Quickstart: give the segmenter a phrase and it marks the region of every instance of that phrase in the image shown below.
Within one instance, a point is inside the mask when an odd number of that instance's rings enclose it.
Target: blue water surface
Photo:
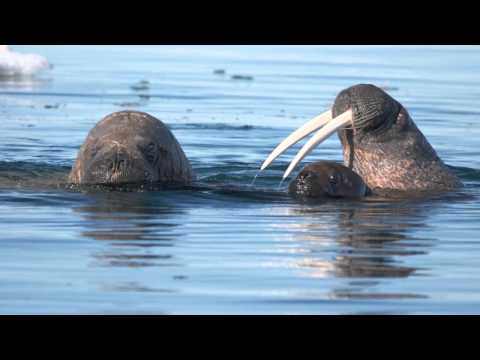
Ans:
[[[11,46],[14,51],[42,54],[54,67],[33,79],[1,79],[0,89],[0,314],[70,313],[189,314],[371,314],[480,313],[480,47],[426,46]],[[260,165],[275,145],[297,127],[330,107],[339,91],[357,83],[372,83],[383,87],[405,106],[443,160],[460,176],[466,187],[456,193],[429,199],[298,202],[286,195],[286,182],[279,187],[281,176],[301,144],[282,156],[251,185]],[[87,133],[105,114],[126,109],[145,111],[161,119],[170,127],[190,160],[200,182],[209,186],[197,189],[136,192],[80,192],[53,186],[68,172]],[[304,160],[303,164],[319,159],[342,161],[340,141],[334,135]],[[150,82],[147,87],[135,87],[143,80]],[[234,74],[251,77],[234,80]]]

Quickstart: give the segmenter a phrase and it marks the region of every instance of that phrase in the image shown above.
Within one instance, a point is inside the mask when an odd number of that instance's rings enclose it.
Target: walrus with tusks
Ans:
[[[293,196],[299,198],[360,198],[366,196],[368,191],[367,187],[360,176],[344,165],[331,161],[318,161],[308,165],[303,168],[294,180],[289,183],[289,193]]]
[[[359,84],[341,91],[337,96],[331,109],[309,121],[290,135],[276,147],[261,166],[261,170],[265,169],[272,161],[290,147],[311,133],[316,132],[313,136],[303,147],[290,164],[283,177],[285,179],[300,161],[320,143],[337,131],[343,148],[344,164],[361,177],[373,194],[388,195],[390,191],[408,194],[422,192],[442,192],[452,190],[462,186],[461,182],[443,162],[413,121],[405,108],[383,90],[371,84]]]
[[[69,175],[69,182],[75,184],[115,185],[152,183],[163,184],[188,185],[192,180],[192,168],[180,145],[172,133],[161,121],[146,113],[134,111],[122,111],[110,114],[101,120],[89,133],[79,152],[77,159]]]

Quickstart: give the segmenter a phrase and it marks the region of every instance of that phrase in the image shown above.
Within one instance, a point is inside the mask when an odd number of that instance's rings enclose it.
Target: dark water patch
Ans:
[[[142,106],[142,103],[138,102],[123,102],[119,103],[114,103],[114,105],[121,107],[138,107]]]
[[[63,173],[70,170],[70,168],[66,166],[60,166],[55,164],[40,162],[35,162],[15,161],[11,162],[5,161],[0,161],[0,173],[4,173],[9,174],[12,172],[24,173],[33,176],[40,176],[45,175],[51,173],[61,172]]]
[[[27,152],[31,150],[31,147],[27,144],[20,144],[12,143],[8,143],[3,146],[3,150],[6,151],[25,152]]]
[[[448,167],[453,170],[462,180],[475,181],[479,181],[480,183],[480,170],[466,167],[450,166]]]
[[[17,141],[33,143],[38,144],[43,144],[47,145],[46,141],[43,139],[38,138],[22,137],[16,137],[15,140]]]
[[[13,191],[10,189],[0,191],[0,199],[4,204],[30,206],[75,206],[82,203],[85,199],[81,197],[75,196],[75,194],[63,193],[63,194],[57,190],[50,189],[48,190],[42,189],[41,192],[29,190],[30,189],[24,187]]]
[[[142,91],[149,90],[150,88],[150,82],[146,80],[142,80],[137,83],[133,85],[130,86],[131,89],[135,91]]]
[[[50,146],[40,150],[40,152],[45,153],[63,153],[65,152],[65,148],[61,146]]]
[[[57,109],[62,105],[58,103],[56,104],[48,104],[44,105],[44,108],[47,109]]]
[[[152,241],[154,242],[147,242],[145,243],[141,241],[129,242],[128,243],[125,239],[120,241],[111,241],[110,246],[122,248],[127,247],[127,248],[134,247],[149,249],[154,248],[159,248],[170,247],[175,246],[171,243],[165,242]],[[167,240],[168,242],[168,239],[164,239]]]
[[[213,169],[206,168],[200,169],[197,173],[199,177],[198,182],[208,186],[209,185],[227,185],[244,187],[250,189],[250,191],[262,190],[266,190],[278,193],[286,193],[286,188],[288,184],[283,184],[285,185],[279,188],[280,177],[274,174],[270,174],[261,176],[257,176],[259,166],[249,165],[249,167],[238,167],[230,162],[229,163]],[[252,181],[256,177],[254,187]]]
[[[242,131],[255,130],[268,130],[272,128],[267,127],[248,125],[235,125],[224,123],[180,123],[178,124],[168,124],[168,127],[173,130],[222,130],[222,131],[229,130],[238,130]]]
[[[253,76],[249,75],[233,75],[232,74],[231,79],[234,80],[251,81],[253,81]]]
[[[174,242],[176,238],[181,238],[182,234],[171,233],[162,235],[149,230],[145,228],[140,224],[135,224],[127,225],[134,228],[118,228],[112,223],[99,224],[95,223],[90,225],[94,230],[81,232],[81,236],[86,238],[109,243],[112,247],[114,242],[137,241],[149,241],[155,244],[155,247],[160,248],[166,248],[174,246],[173,242]],[[115,219],[115,215],[113,215],[111,219],[113,221],[128,221],[128,219],[120,218]],[[146,248],[143,244],[139,244],[138,248]],[[157,230],[165,228],[159,226]],[[119,243],[114,245],[120,247]]]
[[[137,282],[126,282],[124,283],[120,283],[113,285],[106,285],[102,286],[102,291],[112,292],[119,292],[123,293],[123,292],[154,293],[175,293],[176,291],[172,289],[156,288],[148,287]]]
[[[374,300],[379,300],[396,299],[400,300],[405,299],[428,299],[430,296],[420,294],[402,293],[374,293],[376,292],[367,293],[348,291],[336,291],[331,295],[338,299],[351,299]]]
[[[237,150],[246,148],[245,144],[240,143],[236,144],[232,142],[232,138],[223,138],[221,139],[217,139],[215,143],[206,143],[199,140],[191,141],[187,144],[190,148],[205,149],[226,149],[221,151],[227,151],[227,152],[231,149]],[[262,145],[257,145],[250,143],[248,146],[248,148],[253,150],[265,147]]]
[[[141,268],[139,267],[178,267],[182,265],[172,262],[163,262],[167,259],[171,259],[171,255],[163,255],[129,254],[104,254],[100,255],[96,255],[95,258],[101,262],[101,266],[116,267]],[[160,262],[157,260],[163,260]]]
[[[216,172],[212,175],[200,177],[200,181],[206,184],[210,183],[211,184],[223,184],[228,183],[245,184],[254,177],[250,174],[248,174],[246,170],[237,170],[233,170],[230,173],[226,172]]]
[[[208,195],[216,196],[227,201],[231,201],[235,199],[238,201],[255,203],[256,202],[264,204],[267,203],[283,203],[290,200],[290,199],[286,193],[281,191],[270,191],[262,189],[253,188],[247,185],[242,186],[238,185],[217,185],[215,186],[211,185],[203,187],[203,194]]]
[[[66,181],[71,168],[68,166],[57,165],[53,164],[40,162],[38,163],[33,162],[13,161],[15,162],[0,161],[0,189],[66,189]]]

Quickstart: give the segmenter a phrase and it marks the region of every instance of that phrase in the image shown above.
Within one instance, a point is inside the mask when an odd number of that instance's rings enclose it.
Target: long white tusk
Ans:
[[[318,129],[322,127],[332,119],[332,114],[330,109],[309,121],[291,134],[284,140],[272,151],[268,157],[263,163],[260,170],[264,170],[268,166],[279,156],[284,152],[290,147],[307,136],[308,135]]]
[[[302,148],[290,164],[288,168],[283,176],[283,180],[287,178],[298,163],[310,152],[320,143],[329,137],[333,133],[340,128],[346,126],[352,119],[352,110],[350,109],[330,121],[311,138]]]

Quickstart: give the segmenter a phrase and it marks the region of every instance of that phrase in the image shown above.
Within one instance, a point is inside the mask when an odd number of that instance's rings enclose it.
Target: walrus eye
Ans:
[[[337,177],[334,175],[330,175],[329,178],[329,183],[333,185],[336,185],[337,183]]]
[[[87,152],[89,152],[91,157],[94,158],[96,155],[98,151],[96,144],[92,144],[94,145],[87,146]]]
[[[336,196],[337,194],[337,186],[338,180],[337,176],[333,175],[330,175],[328,179],[329,183],[328,190],[329,188],[329,194],[333,196]]]

